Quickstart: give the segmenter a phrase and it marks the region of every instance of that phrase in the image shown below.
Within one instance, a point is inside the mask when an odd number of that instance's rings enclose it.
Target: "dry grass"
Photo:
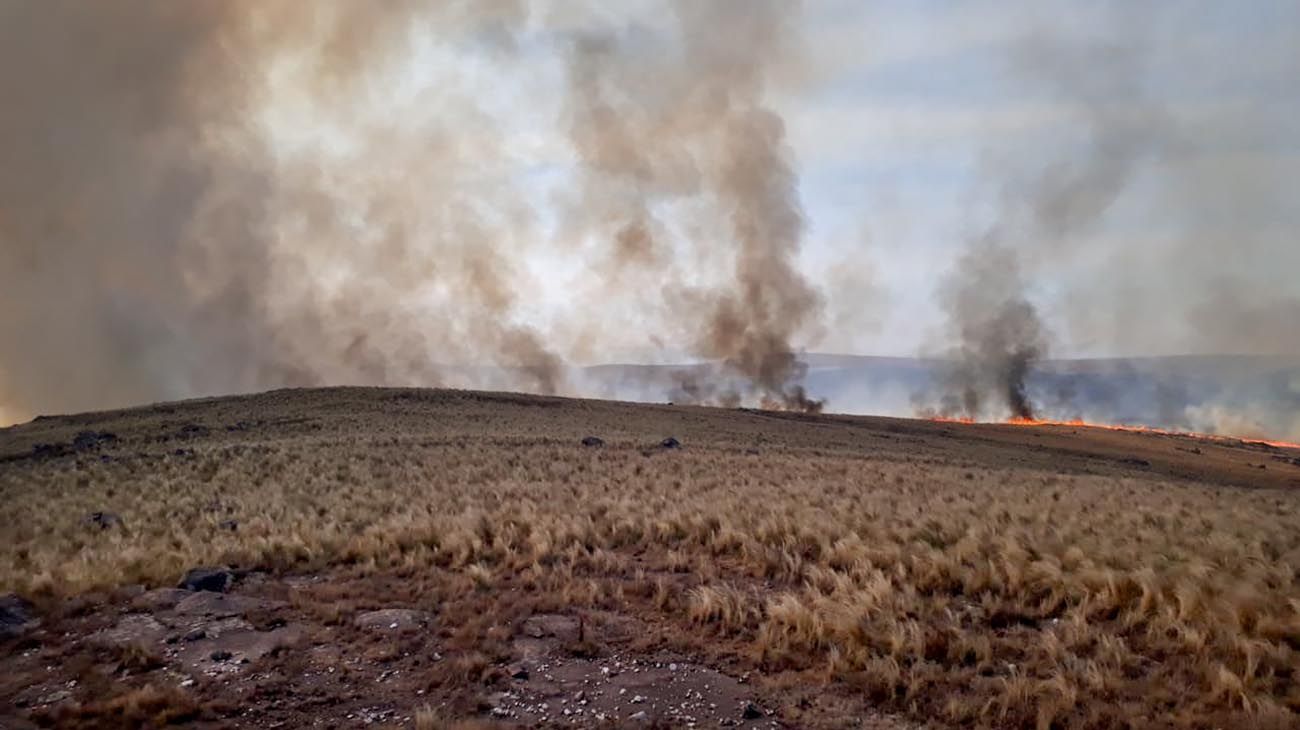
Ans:
[[[731,641],[759,671],[794,671],[857,687],[885,706],[952,724],[1006,727],[1295,727],[1300,720],[1300,493],[1171,480],[1106,461],[944,434],[885,421],[775,418],[751,413],[438,392],[338,390],[261,396],[32,424],[0,434],[0,453],[21,454],[37,441],[69,440],[80,429],[112,430],[120,438],[102,450],[44,461],[24,459],[0,463],[0,587],[32,594],[64,594],[128,583],[167,584],[193,565],[221,563],[280,571],[310,571],[341,563],[362,571],[417,571],[433,565],[461,574],[470,590],[491,591],[506,575],[567,606],[621,605],[635,597],[693,630],[700,650]],[[86,514],[108,510],[121,516],[123,525],[102,529],[84,524]],[[669,433],[687,445],[678,451],[644,451]],[[603,449],[576,445],[588,433],[606,438]],[[442,726],[432,713],[421,726]]]
[[[64,705],[37,714],[36,720],[40,725],[64,728],[148,728],[184,724],[202,716],[202,708],[199,702],[187,692],[176,688],[147,685],[141,687],[124,689],[103,699],[83,704]]]

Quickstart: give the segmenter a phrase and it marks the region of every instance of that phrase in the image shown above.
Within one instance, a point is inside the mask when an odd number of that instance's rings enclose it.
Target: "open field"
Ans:
[[[175,719],[206,725],[435,727],[451,724],[593,726],[643,723],[797,727],[1297,727],[1300,716],[1300,452],[1261,445],[1066,427],[985,426],[572,400],[506,394],[394,389],[329,389],[177,403],[124,411],[42,419],[0,432],[0,589],[32,598],[42,624],[3,644],[0,723],[75,726]],[[161,590],[204,564],[237,567],[230,608],[208,611]],[[208,620],[226,621],[248,664],[216,659],[222,629],[205,623],[191,641],[180,629]],[[386,607],[413,610],[377,633],[356,618]]]

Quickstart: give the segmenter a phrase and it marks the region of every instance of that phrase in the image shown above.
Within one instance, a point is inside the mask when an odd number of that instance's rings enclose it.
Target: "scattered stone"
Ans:
[[[527,667],[521,664],[520,665],[516,665],[511,668],[510,673],[511,678],[518,680],[528,680],[530,677],[530,673]]]
[[[87,524],[95,526],[102,530],[117,526],[122,524],[121,518],[114,513],[101,511],[90,513],[85,520]]]
[[[764,718],[765,713],[759,706],[752,702],[750,702],[745,704],[742,713],[742,718],[746,720],[752,720]]]
[[[176,656],[182,666],[191,670],[204,670],[213,668],[208,663],[215,653],[223,653],[239,661],[222,665],[222,671],[238,671],[242,664],[254,662],[271,653],[301,645],[305,633],[302,625],[292,624],[268,631],[258,631],[237,618],[206,625],[207,638],[185,645]]]
[[[39,623],[35,615],[34,608],[30,602],[13,593],[0,596],[0,639],[16,636]]]
[[[222,593],[228,590],[234,578],[231,571],[221,568],[196,568],[187,572],[178,587],[190,591],[210,591]]]
[[[210,658],[214,661],[225,661],[230,659],[234,656],[231,652],[224,650],[217,650],[210,653]]]
[[[664,449],[675,449],[681,447],[681,442],[674,437],[670,436],[660,441],[660,447]]]
[[[394,631],[403,632],[416,630],[426,627],[431,617],[425,612],[410,609],[390,608],[362,613],[355,618],[354,623],[358,628],[374,631]]]
[[[628,719],[635,722],[646,722],[648,719],[647,713],[644,711],[640,711],[628,716]]]
[[[582,439],[581,444],[586,447],[600,447],[605,445],[605,442],[601,438],[594,436],[587,436]]]
[[[201,640],[207,638],[207,634],[205,630],[200,628],[191,631],[184,635],[183,640],[186,642],[191,642]]]

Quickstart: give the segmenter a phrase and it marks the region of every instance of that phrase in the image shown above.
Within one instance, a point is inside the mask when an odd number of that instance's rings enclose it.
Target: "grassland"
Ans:
[[[1161,435],[1002,427],[599,402],[482,393],[371,389],[284,392],[40,420],[0,432],[0,588],[51,602],[126,585],[169,586],[190,566],[224,564],[281,575],[449,576],[487,597],[506,588],[535,595],[563,611],[590,608],[637,613],[672,628],[682,648],[750,673],[771,688],[812,687],[864,697],[874,706],[938,726],[1029,727],[1298,727],[1300,722],[1300,467],[1298,452]],[[121,519],[106,529],[86,519],[106,511]],[[73,443],[84,432],[113,434],[77,449]],[[588,434],[604,439],[603,447],[579,445]],[[658,447],[671,434],[682,448]]]

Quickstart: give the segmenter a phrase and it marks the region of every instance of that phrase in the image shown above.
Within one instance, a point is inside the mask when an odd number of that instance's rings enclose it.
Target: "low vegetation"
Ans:
[[[1300,716],[1300,491],[1257,487],[1236,477],[1175,478],[1133,461],[1088,456],[1088,434],[1074,436],[1072,451],[1043,449],[1029,429],[1020,429],[1017,443],[948,425],[424,391],[335,390],[273,394],[36,422],[0,434],[0,589],[46,598],[129,584],[166,585],[194,565],[222,564],[289,574],[348,568],[364,573],[450,571],[487,593],[507,580],[563,606],[640,607],[678,624],[700,655],[727,653],[766,678],[852,687],[885,708],[942,724],[1002,727],[1296,727]],[[147,714],[178,703],[152,688],[150,694],[110,701],[101,711]],[[114,436],[59,455],[48,449],[87,430]],[[451,726],[427,709],[418,716],[419,727]],[[1189,460],[1217,458],[1176,444]],[[657,446],[669,434],[682,440],[682,449]],[[580,439],[594,433],[605,445],[585,448]],[[1113,433],[1136,444],[1158,436]],[[110,524],[87,518],[98,511],[119,518]],[[1278,459],[1270,469],[1296,468]]]

